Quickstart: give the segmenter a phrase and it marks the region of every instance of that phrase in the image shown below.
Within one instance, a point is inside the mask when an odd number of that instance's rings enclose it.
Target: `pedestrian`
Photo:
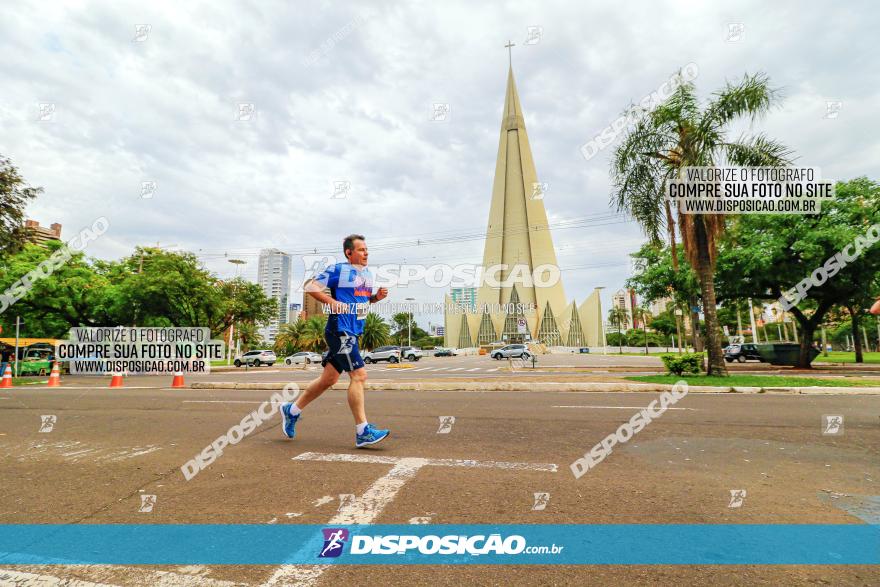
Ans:
[[[364,402],[364,389],[367,376],[364,362],[359,351],[358,338],[363,332],[365,320],[371,303],[379,302],[388,295],[387,288],[379,288],[374,295],[372,276],[367,267],[368,251],[364,235],[352,234],[343,240],[343,251],[347,261],[329,266],[322,273],[306,284],[305,292],[322,303],[329,312],[324,338],[330,351],[322,361],[323,370],[320,376],[309,384],[294,403],[286,403],[279,407],[283,418],[283,434],[289,438],[294,438],[296,425],[306,407],[337,382],[342,371],[349,374],[348,401],[356,426],[355,445],[360,448],[380,442],[390,434],[389,430],[376,428],[367,421]],[[323,291],[329,287],[329,294]]]

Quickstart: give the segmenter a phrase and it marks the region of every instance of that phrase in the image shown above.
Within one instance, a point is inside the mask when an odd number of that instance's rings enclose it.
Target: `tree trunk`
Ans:
[[[717,316],[713,269],[710,257],[705,228],[702,218],[698,217],[695,226],[698,267],[696,267],[700,283],[705,321],[705,334],[708,353],[706,375],[728,376],[721,345],[720,327]]]
[[[693,308],[698,306],[698,301],[696,296],[690,297],[688,302],[689,306],[689,310],[691,313],[691,333],[694,352],[702,352],[704,349],[703,341],[700,335],[699,326],[699,313],[692,310]]]
[[[851,323],[855,353],[855,363],[864,363],[863,354],[862,342],[859,336],[859,313],[853,306],[846,306],[851,316]]]
[[[667,227],[671,249],[672,259],[673,271],[677,272],[679,268],[679,264],[678,260],[675,233],[675,224],[673,218],[669,201],[665,200],[665,208],[667,220]]]
[[[812,353],[812,347],[816,323],[812,320],[799,321],[801,328],[801,333],[798,363],[795,367],[803,369],[811,369]]]

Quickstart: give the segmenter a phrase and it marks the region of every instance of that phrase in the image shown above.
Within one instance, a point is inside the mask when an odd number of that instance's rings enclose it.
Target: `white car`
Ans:
[[[268,350],[252,350],[238,357],[234,361],[234,365],[239,368],[242,364],[257,367],[264,365],[272,366],[277,360],[274,351]]]
[[[299,352],[289,356],[284,359],[284,364],[288,366],[298,364],[303,364],[320,363],[322,360],[322,356],[318,353],[303,351],[305,352]]]
[[[421,358],[425,356],[424,352],[420,349],[416,347],[404,346],[401,350],[401,354],[403,358],[409,360],[413,361],[417,361]]]

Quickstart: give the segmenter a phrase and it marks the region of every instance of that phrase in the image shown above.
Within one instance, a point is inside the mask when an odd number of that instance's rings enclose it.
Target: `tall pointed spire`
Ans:
[[[542,265],[551,265],[556,271],[557,261],[544,205],[542,184],[538,181],[512,67],[509,67],[505,99],[502,117],[494,181],[483,261],[484,269],[500,264],[509,266],[497,274],[502,286],[494,288],[483,284],[478,293],[478,303],[505,304],[510,301],[513,284],[502,285],[517,270],[513,266],[527,266],[529,275]],[[567,305],[561,280],[552,286],[540,287],[521,283],[516,274],[520,302],[533,305],[537,312],[543,312],[548,302],[554,314],[559,315]],[[537,314],[531,321],[533,326],[537,321]]]
[[[483,260],[484,276],[477,293],[477,307],[464,318],[445,319],[447,345],[463,344],[469,340],[478,345],[491,343],[501,338],[511,342],[539,339],[554,346],[568,342],[597,344],[600,339],[593,331],[601,326],[601,313],[597,292],[578,309],[577,319],[570,318],[575,306],[566,301],[544,203],[544,185],[538,181],[511,63],[509,66]],[[524,311],[517,303],[532,309]],[[572,336],[571,327],[578,328]],[[498,266],[504,267],[496,271],[492,269]]]

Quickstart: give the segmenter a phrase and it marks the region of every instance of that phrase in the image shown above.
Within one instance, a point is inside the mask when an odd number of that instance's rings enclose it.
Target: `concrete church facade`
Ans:
[[[538,341],[550,346],[602,346],[602,318],[599,291],[595,291],[579,305],[566,299],[544,205],[542,186],[538,180],[511,66],[509,70],[483,260],[484,271],[492,274],[478,285],[476,307],[454,307],[450,296],[446,296],[445,329],[445,346],[467,348],[502,340],[508,342]]]

